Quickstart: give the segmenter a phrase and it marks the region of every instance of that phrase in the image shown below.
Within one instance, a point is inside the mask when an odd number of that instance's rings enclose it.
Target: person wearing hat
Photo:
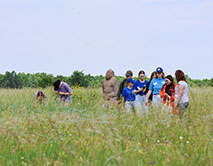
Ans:
[[[119,102],[118,103],[120,104],[120,99],[122,95],[122,93],[125,87],[127,87],[128,83],[127,85],[127,81],[128,79],[133,77],[133,72],[130,70],[128,70],[125,75],[127,77],[120,83],[119,88],[117,94],[117,99]]]
[[[146,104],[147,106],[149,102],[149,98],[152,93],[153,95],[153,103],[155,104],[157,109],[158,109],[159,104],[162,103],[162,98],[160,96],[160,91],[165,83],[164,75],[163,70],[161,67],[159,67],[156,69],[157,77],[152,80],[149,86],[149,90],[146,96],[145,106]]]
[[[54,85],[54,90],[58,96],[61,100],[61,101],[70,103],[72,101],[71,94],[72,96],[72,91],[70,87],[66,82],[62,82],[61,80],[58,80],[54,82],[53,87]]]
[[[125,109],[127,113],[128,111],[128,113],[132,110],[136,112],[135,101],[135,94],[133,92],[134,88],[133,90],[134,79],[133,78],[129,78],[127,81],[128,85],[129,86],[125,87],[122,93],[122,109],[126,108]]]

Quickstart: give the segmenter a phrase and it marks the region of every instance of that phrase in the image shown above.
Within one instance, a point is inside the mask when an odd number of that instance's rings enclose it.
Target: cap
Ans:
[[[129,83],[134,83],[134,79],[132,78],[130,78],[126,81]]]
[[[162,73],[163,71],[164,70],[160,67],[159,66],[156,70],[156,73]]]

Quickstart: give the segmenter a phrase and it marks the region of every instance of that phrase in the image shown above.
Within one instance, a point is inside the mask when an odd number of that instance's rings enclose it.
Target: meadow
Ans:
[[[213,117],[213,88],[190,88],[190,104],[187,113],[187,120],[180,120],[179,116],[165,112],[153,110],[147,115],[128,114],[121,110],[121,106],[105,103],[102,98],[102,88],[73,88],[73,103],[67,105],[59,102],[56,97],[51,87],[44,89],[49,98],[47,104],[35,104],[33,100],[34,94],[38,89],[24,88],[26,89],[0,89],[0,166],[7,166],[77,166],[81,165],[100,166],[116,165],[123,166],[152,165],[161,166],[168,165],[175,166],[183,165],[204,166],[213,165],[212,155],[213,157],[213,139],[212,135]]]

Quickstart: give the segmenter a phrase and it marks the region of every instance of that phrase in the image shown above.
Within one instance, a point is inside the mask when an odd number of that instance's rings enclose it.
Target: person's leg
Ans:
[[[143,95],[142,98],[142,109],[146,114],[147,116],[148,114],[148,106],[145,105],[146,95]]]
[[[162,103],[162,100],[160,96],[161,95],[153,95],[153,104],[156,109],[157,111]]]
[[[132,108],[130,101],[126,101],[125,104],[125,111],[128,113],[132,112],[131,111],[131,106]]]
[[[188,102],[184,102],[186,103],[180,103],[178,107],[180,118],[180,119],[185,118],[186,118],[186,110],[188,106]]]
[[[143,100],[141,95],[136,95],[136,98],[134,102],[133,101],[133,105],[135,108],[136,113],[140,114],[142,110],[142,101],[143,103],[142,99]]]

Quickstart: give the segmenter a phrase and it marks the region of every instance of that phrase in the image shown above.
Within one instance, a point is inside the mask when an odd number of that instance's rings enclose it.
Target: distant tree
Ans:
[[[15,71],[9,72],[7,71],[4,76],[3,81],[2,79],[3,85],[3,87],[8,88],[22,88],[22,83],[20,78],[16,73]]]
[[[74,71],[72,75],[70,77],[70,81],[69,81],[71,85],[75,85],[84,87],[88,87],[89,85],[89,80],[85,75],[83,72],[84,71],[76,71],[78,70]]]

